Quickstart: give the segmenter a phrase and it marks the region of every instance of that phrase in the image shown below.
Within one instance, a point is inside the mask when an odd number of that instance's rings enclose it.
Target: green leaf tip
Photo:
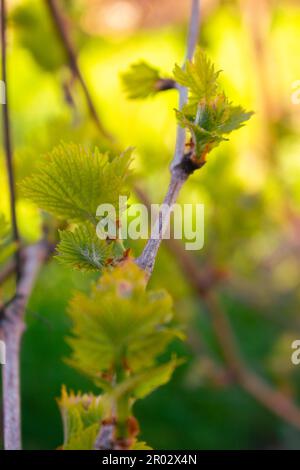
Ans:
[[[101,425],[101,421],[108,407],[104,396],[95,396],[91,394],[76,394],[72,391],[68,393],[64,385],[62,389],[61,397],[58,401],[63,423],[64,435],[64,442],[62,448],[64,450],[92,450]]]
[[[183,69],[176,65],[174,71],[174,78],[179,84],[188,88],[188,101],[181,111],[176,111],[177,119],[180,125],[189,130],[191,137],[189,144],[189,152],[191,160],[199,167],[203,165],[206,161],[206,157],[209,152],[223,141],[228,140],[227,135],[235,130],[240,128],[249,120],[253,113],[247,112],[240,106],[234,106],[228,99],[221,89],[218,81],[220,72],[216,70],[214,66],[202,50],[198,46],[193,60],[187,62],[185,68]]]
[[[112,243],[98,238],[95,229],[92,225],[88,226],[78,225],[73,231],[67,230],[59,231],[60,238],[60,242],[57,248],[58,253],[55,257],[59,262],[75,269],[88,272],[91,271],[99,271],[103,269],[113,257]]]

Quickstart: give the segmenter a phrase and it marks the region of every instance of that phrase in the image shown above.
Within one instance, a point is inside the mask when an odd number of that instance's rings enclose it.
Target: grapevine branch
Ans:
[[[155,237],[150,237],[141,255],[136,261],[139,266],[146,272],[150,278],[154,267],[156,257],[165,231],[169,222],[170,214],[173,205],[176,201],[182,187],[188,178],[191,170],[186,170],[182,164],[184,157],[186,133],[185,129],[178,125],[174,158],[170,166],[171,178],[168,190],[162,205],[169,205],[169,211],[160,211],[156,222]],[[192,7],[189,28],[187,49],[186,56],[186,60],[193,57],[199,34],[200,12],[199,0],[192,0]],[[181,110],[187,100],[187,87],[179,86],[179,109]]]
[[[16,257],[16,272],[19,277],[20,271],[20,257],[19,250],[20,242],[16,211],[16,202],[15,185],[13,173],[13,160],[9,114],[8,96],[7,75],[7,48],[6,25],[6,7],[5,0],[1,0],[1,28],[1,62],[2,80],[4,84],[5,94],[5,99],[3,105],[3,137],[8,179],[10,199],[10,207],[13,238],[17,246]]]
[[[1,0],[1,54],[2,78],[5,84],[6,94],[6,102],[3,106],[3,123],[4,143],[9,183],[11,218],[14,241],[17,245],[17,256],[5,267],[0,276],[0,281],[4,282],[11,274],[16,273],[17,277],[16,292],[12,300],[0,309],[0,334],[6,345],[6,363],[2,368],[3,405],[4,425],[4,447],[8,450],[14,450],[21,449],[21,422],[20,399],[20,345],[24,327],[24,317],[27,304],[33,288],[39,270],[49,251],[47,244],[43,241],[35,245],[28,247],[23,250],[20,249],[20,240],[17,221],[16,208],[15,182],[12,158],[12,149],[7,92],[6,35],[6,9],[5,0]]]
[[[48,245],[44,240],[34,245],[25,248],[22,254],[23,261],[21,265],[21,269],[15,295],[13,299],[5,308],[2,312],[0,327],[0,333],[6,345],[6,363],[2,368],[3,396],[4,420],[4,444],[6,450],[16,450],[21,449],[21,423],[20,400],[20,367],[19,362],[21,338],[25,328],[24,318],[26,307],[40,269],[48,255]]]

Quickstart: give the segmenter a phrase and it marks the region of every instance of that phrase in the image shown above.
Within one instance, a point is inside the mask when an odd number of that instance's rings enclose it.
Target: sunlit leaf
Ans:
[[[184,70],[176,66],[174,72],[174,76],[178,83],[188,88],[189,94],[188,103],[183,107],[182,111],[176,111],[177,119],[180,125],[189,130],[191,137],[191,142],[189,142],[191,158],[199,167],[205,163],[207,154],[215,147],[223,141],[228,139],[224,136],[242,127],[247,120],[249,120],[253,113],[247,112],[240,106],[233,106],[226,96],[221,90],[218,81],[219,74],[211,62],[205,55],[200,48],[197,48],[193,61],[188,61]]]
[[[94,378],[96,384],[98,379],[111,381],[111,375],[114,370],[121,366],[125,367],[129,374],[134,374],[154,365],[157,356],[163,352],[168,344],[176,337],[181,339],[183,335],[172,323],[173,316],[171,299],[166,292],[146,291],[145,273],[132,261],[128,260],[112,271],[104,273],[89,295],[78,293],[73,297],[69,311],[73,323],[72,336],[68,341],[73,351],[71,360],[74,367]]]
[[[118,156],[111,158],[106,154],[101,154],[97,148],[93,151],[85,149],[79,145],[71,144],[61,144],[46,156],[45,160],[36,173],[24,180],[21,186],[24,195],[29,198],[41,208],[53,214],[70,222],[84,222],[88,221],[96,223],[96,209],[101,204],[111,204],[117,208],[119,196],[127,194],[124,184],[131,158],[131,149]]]
[[[209,100],[216,95],[219,87],[218,82],[220,71],[216,71],[214,65],[200,48],[197,48],[194,57],[193,61],[188,61],[184,69],[176,65],[174,71],[174,78],[179,84],[188,88],[189,92],[189,103],[195,105],[201,100]]]

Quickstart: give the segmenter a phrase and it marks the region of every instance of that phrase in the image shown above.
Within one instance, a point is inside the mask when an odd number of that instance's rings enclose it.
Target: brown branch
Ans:
[[[193,56],[196,46],[199,34],[200,20],[200,0],[192,0],[192,8],[189,27],[187,48],[186,55],[183,66],[184,67],[187,60],[191,60]],[[186,130],[178,124],[177,128],[177,132],[175,154],[173,160],[171,164],[171,169],[179,165],[183,157],[185,146]],[[181,111],[187,100],[188,94],[187,88],[179,85],[179,109]]]
[[[1,7],[1,60],[2,80],[4,84],[5,98],[3,105],[3,138],[6,162],[8,178],[10,202],[10,208],[13,238],[17,245],[17,249],[15,257],[16,261],[16,269],[17,275],[20,275],[20,253],[19,255],[20,240],[17,220],[16,211],[16,203],[15,184],[13,170],[13,156],[11,138],[9,113],[8,96],[7,71],[7,56],[6,17],[6,7],[5,0],[1,0],[0,9]]]
[[[78,64],[76,53],[69,35],[66,19],[58,4],[57,0],[44,0],[48,8],[59,37],[64,48],[68,60],[69,66],[72,71],[77,78],[82,88],[87,104],[91,116],[95,122],[99,130],[103,137],[110,141],[114,141],[113,137],[105,128],[99,117],[89,91]]]
[[[170,78],[160,78],[156,83],[155,88],[156,90],[161,92],[163,91],[167,91],[173,89],[178,89],[178,85],[176,81]]]
[[[194,170],[185,168],[182,164],[184,157],[185,144],[186,134],[185,129],[178,125],[177,128],[177,134],[175,152],[170,168],[171,178],[167,193],[163,202],[164,207],[169,206],[169,210],[160,209],[157,219],[154,232],[156,236],[151,235],[141,255],[137,258],[136,262],[146,273],[149,278],[152,274],[157,254],[166,229],[169,223],[171,210],[178,197],[180,191],[183,185],[188,178],[189,174]],[[199,0],[192,0],[191,18],[189,28],[186,59],[192,59],[198,38],[199,28],[200,10],[199,5]],[[179,109],[182,109],[187,99],[187,91],[186,87],[179,86]]]
[[[21,448],[20,389],[20,376],[19,363],[20,345],[23,332],[25,328],[24,321],[24,317],[27,304],[35,283],[37,276],[42,265],[47,258],[49,250],[47,243],[44,240],[39,243],[25,248],[23,254],[24,258],[24,262],[22,266],[19,280],[17,285],[15,297],[4,310],[0,326],[1,333],[6,346],[6,363],[2,368],[3,394],[4,430],[4,441],[5,449],[10,450],[16,450]]]

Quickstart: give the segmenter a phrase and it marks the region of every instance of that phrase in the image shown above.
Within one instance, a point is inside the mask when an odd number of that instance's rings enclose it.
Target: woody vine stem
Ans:
[[[2,79],[5,85],[6,95],[6,101],[3,107],[3,123],[4,145],[7,167],[10,197],[10,206],[13,236],[17,249],[14,263],[6,269],[6,275],[9,276],[15,273],[16,277],[16,289],[13,297],[0,311],[0,336],[6,344],[6,365],[2,366],[3,411],[4,444],[5,450],[21,450],[21,415],[20,392],[20,344],[25,327],[24,318],[26,307],[37,277],[40,267],[47,257],[49,248],[44,240],[21,251],[16,211],[15,180],[14,176],[8,101],[7,90],[6,36],[6,7],[5,0],[1,0],[1,51]]]
[[[169,219],[169,213],[173,205],[176,201],[180,191],[192,170],[183,165],[185,147],[186,131],[182,126],[178,125],[175,151],[173,160],[170,166],[171,178],[168,190],[163,203],[164,205],[169,206],[169,211],[159,212],[156,224],[158,228],[153,232],[159,235],[149,239],[141,255],[136,262],[147,274],[149,278],[152,274],[156,258],[164,233],[167,228],[167,222]],[[200,4],[199,0],[192,0],[192,5],[188,37],[188,41],[185,62],[192,59],[196,46],[199,34],[200,12]],[[182,109],[187,100],[187,87],[179,86],[179,109]]]

